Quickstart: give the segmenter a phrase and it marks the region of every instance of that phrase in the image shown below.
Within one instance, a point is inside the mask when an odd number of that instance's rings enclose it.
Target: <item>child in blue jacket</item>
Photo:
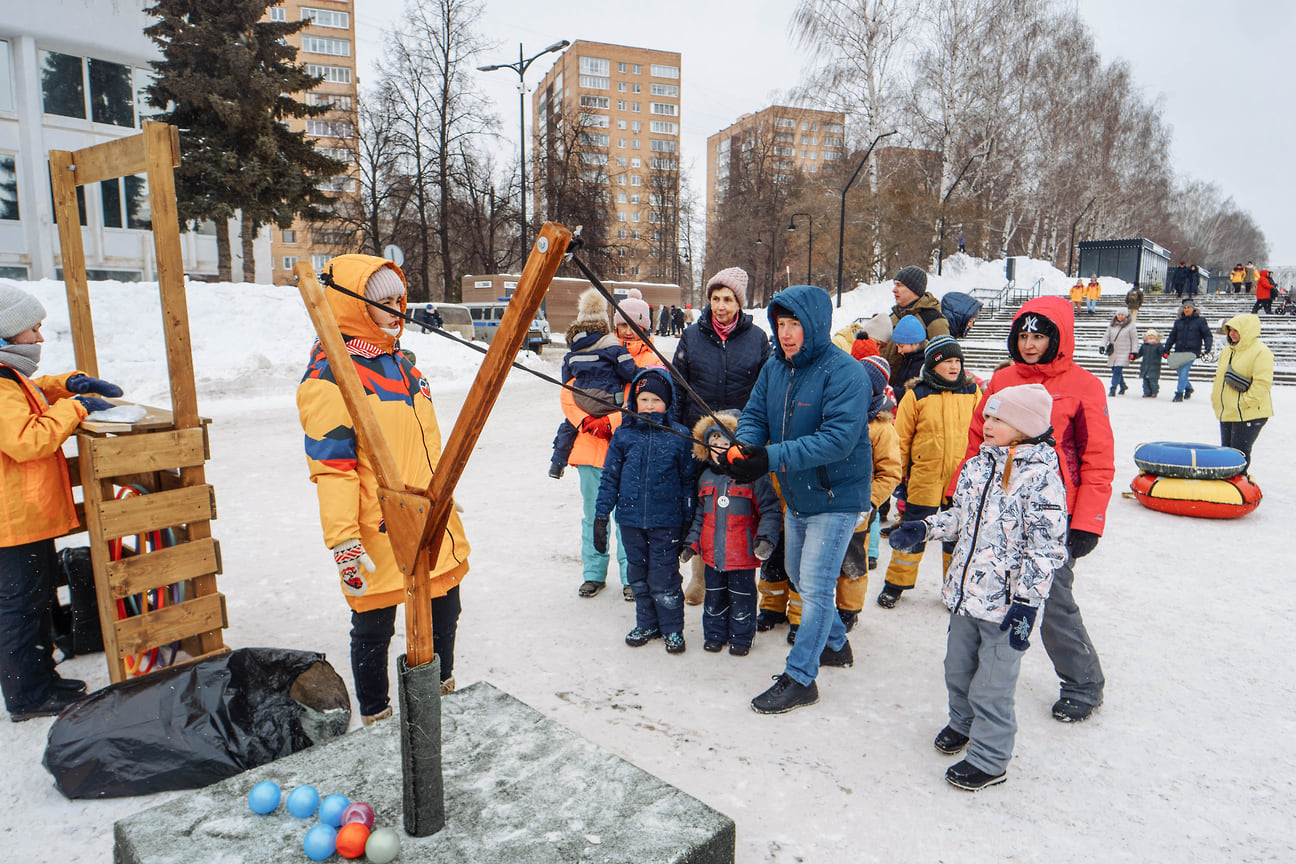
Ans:
[[[564,357],[561,375],[563,380],[580,390],[572,395],[578,407],[591,416],[583,422],[598,429],[586,429],[606,438],[611,436],[610,415],[622,404],[625,385],[640,371],[631,354],[609,329],[607,303],[595,289],[591,288],[581,294],[578,303],[578,317],[568,328],[565,339],[570,350]],[[549,477],[562,478],[578,430],[569,420],[563,419],[554,438]]]
[[[708,465],[701,473],[694,517],[679,560],[686,562],[699,553],[703,559],[706,590],[703,611],[704,651],[720,652],[728,642],[730,655],[747,656],[756,630],[756,568],[771,556],[781,532],[782,508],[768,474],[746,484],[717,470],[738,426],[735,412],[723,412],[715,419],[704,415],[694,427],[694,439],[706,442],[707,448],[695,443],[692,450],[699,463]]]
[[[611,437],[596,503],[593,540],[596,551],[606,553],[609,517],[614,508],[627,556],[627,578],[635,598],[636,625],[626,637],[626,643],[634,648],[663,637],[667,652],[676,654],[685,652],[683,633],[683,594],[679,563],[681,539],[692,520],[696,470],[690,449],[691,439],[685,427],[668,419],[675,392],[668,373],[661,367],[645,367],[630,384],[635,410]],[[664,430],[663,425],[675,430],[679,435]]]

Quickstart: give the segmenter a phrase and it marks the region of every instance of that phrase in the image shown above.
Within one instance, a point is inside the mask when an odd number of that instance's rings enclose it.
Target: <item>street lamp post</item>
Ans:
[[[519,75],[518,90],[519,94],[520,136],[519,146],[520,152],[520,190],[521,238],[520,251],[521,265],[524,266],[529,253],[527,238],[527,200],[525,160],[525,99],[526,91],[524,79],[526,71],[535,60],[546,54],[561,50],[571,43],[567,40],[562,40],[551,45],[529,58],[524,58],[523,44],[519,42],[519,59],[516,63],[484,65],[477,67],[479,71],[487,72],[503,69],[511,69]]]
[[[813,232],[813,219],[809,213],[798,212],[791,215],[787,229],[789,231],[796,231],[795,219],[798,215],[806,217],[808,225],[807,275],[805,284],[809,285],[813,284],[812,279]]]
[[[839,222],[839,238],[837,280],[837,290],[836,307],[841,308],[843,268],[844,236],[844,229],[846,194],[857,178],[878,141],[885,137],[896,134],[899,130],[893,130],[889,132],[880,134],[874,138],[848,182],[842,189]]]
[[[989,154],[989,149],[971,155],[942,199],[938,233],[937,266],[937,274],[941,275],[943,259],[943,235],[945,223],[945,205],[954,190],[974,160]]]

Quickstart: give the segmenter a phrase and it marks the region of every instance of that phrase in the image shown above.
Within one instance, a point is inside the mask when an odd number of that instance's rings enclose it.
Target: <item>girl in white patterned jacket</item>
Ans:
[[[1052,397],[1041,384],[1008,387],[987,397],[983,411],[985,422],[984,442],[977,456],[967,461],[961,470],[951,508],[920,521],[903,522],[888,538],[893,547],[906,548],[927,540],[957,540],[941,594],[951,613],[944,673],[949,695],[949,724],[935,737],[935,748],[950,756],[968,748],[967,757],[947,770],[945,779],[958,788],[974,791],[1004,781],[1016,731],[1014,697],[1022,653],[1027,649],[1034,621],[1048,595],[1055,570],[1066,561],[1066,494],[1051,436]]]

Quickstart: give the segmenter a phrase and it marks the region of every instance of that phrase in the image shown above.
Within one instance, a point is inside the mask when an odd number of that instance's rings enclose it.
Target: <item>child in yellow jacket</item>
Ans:
[[[924,519],[949,505],[945,491],[956,474],[966,452],[968,431],[974,411],[981,398],[981,390],[971,376],[965,372],[963,354],[958,342],[946,335],[931,340],[926,347],[921,375],[913,382],[899,403],[895,426],[899,439],[902,472],[907,479],[905,521]],[[902,593],[914,586],[923,554],[923,544],[914,547],[894,550],[877,603],[884,608],[894,608]],[[953,550],[951,545],[944,551],[946,563]]]

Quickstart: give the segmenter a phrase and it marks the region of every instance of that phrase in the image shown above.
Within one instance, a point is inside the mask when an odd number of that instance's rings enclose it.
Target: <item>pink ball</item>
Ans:
[[[371,806],[363,802],[356,802],[349,805],[343,810],[341,819],[343,825],[351,823],[360,823],[371,830],[374,823],[374,812]]]

